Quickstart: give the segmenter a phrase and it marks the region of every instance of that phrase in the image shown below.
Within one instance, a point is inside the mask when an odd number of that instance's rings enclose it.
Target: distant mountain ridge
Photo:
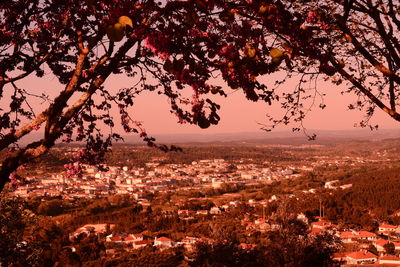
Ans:
[[[338,141],[365,140],[380,140],[394,138],[400,138],[400,129],[382,129],[371,131],[367,129],[356,129],[354,130],[308,130],[308,134],[316,134],[317,138],[313,141],[309,141],[307,136],[302,132],[282,131],[262,132],[264,131],[256,132],[226,133],[210,134],[157,134],[151,135],[160,143],[178,143],[230,143],[234,142],[247,143],[289,144],[293,143],[304,144],[323,144]],[[124,136],[125,143],[140,143],[142,142],[140,138],[136,136]]]
[[[156,143],[171,144],[197,143],[200,144],[215,143],[228,144],[232,143],[241,144],[273,144],[296,145],[309,144],[307,145],[318,144],[325,144],[348,141],[361,140],[369,141],[395,138],[400,138],[400,129],[382,129],[371,131],[367,129],[341,130],[314,130],[310,129],[306,131],[311,135],[315,133],[318,137],[313,141],[309,141],[307,136],[303,132],[281,131],[275,131],[267,132],[263,131],[253,132],[224,133],[204,134],[148,134],[156,138]],[[126,144],[144,144],[138,135],[123,135]],[[38,132],[33,135],[25,137],[19,144],[25,145],[35,140],[42,138],[43,133]]]

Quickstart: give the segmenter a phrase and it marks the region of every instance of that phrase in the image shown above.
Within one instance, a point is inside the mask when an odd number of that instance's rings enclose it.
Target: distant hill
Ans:
[[[225,133],[211,134],[155,134],[150,136],[155,137],[158,143],[169,144],[185,144],[189,143],[204,144],[210,143],[233,144],[272,144],[293,145],[316,144],[314,145],[326,144],[324,145],[348,141],[363,140],[374,141],[386,139],[393,139],[400,138],[400,129],[382,129],[371,131],[367,129],[355,129],[353,130],[308,130],[309,134],[317,133],[317,138],[313,141],[309,141],[307,137],[303,132],[281,131],[263,132],[265,131],[253,132]],[[143,144],[142,140],[136,135],[127,135],[123,136],[126,143],[131,144]],[[24,145],[31,141],[40,139],[42,134],[39,131],[32,136],[26,137],[19,144]]]
[[[256,132],[228,133],[214,134],[159,134],[153,135],[159,143],[173,143],[177,144],[182,143],[240,143],[244,144],[248,143],[293,145],[314,144],[328,144],[340,142],[360,140],[370,141],[374,141],[393,138],[400,138],[400,129],[383,129],[371,131],[367,129],[357,129],[353,130],[341,130],[337,131],[317,130],[308,130],[309,134],[317,133],[317,138],[313,141],[309,141],[306,135],[301,132],[282,131],[262,132],[264,131]],[[139,143],[142,141],[136,136],[124,136],[125,142],[128,143]]]

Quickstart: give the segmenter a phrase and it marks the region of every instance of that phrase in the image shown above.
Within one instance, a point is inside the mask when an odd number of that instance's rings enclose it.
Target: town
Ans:
[[[118,262],[127,252],[137,256],[148,248],[154,248],[151,253],[181,253],[184,261],[194,264],[198,261],[199,246],[214,247],[221,243],[221,229],[234,226],[228,236],[236,236],[233,243],[245,253],[253,253],[262,247],[269,246],[272,234],[283,232],[288,223],[299,224],[303,231],[302,238],[311,244],[329,236],[329,241],[324,244],[329,250],[331,263],[336,265],[369,264],[400,264],[400,220],[396,219],[400,211],[393,211],[385,217],[375,216],[370,212],[371,217],[359,222],[354,221],[354,215],[343,216],[335,207],[343,204],[333,203],[330,198],[340,199],[342,195],[357,189],[361,180],[355,180],[350,176],[358,174],[359,170],[380,168],[384,166],[396,169],[395,152],[380,145],[378,150],[373,146],[371,153],[365,156],[355,150],[337,156],[328,146],[259,146],[256,154],[261,151],[262,157],[249,155],[246,147],[235,147],[239,156],[227,159],[219,152],[213,157],[207,154],[197,158],[192,155],[171,164],[164,154],[157,154],[147,158],[142,165],[122,165],[126,160],[119,166],[109,165],[100,169],[90,165],[79,166],[84,171],[79,175],[69,175],[67,169],[51,167],[38,172],[25,171],[26,184],[17,186],[12,193],[22,199],[41,199],[36,206],[36,212],[41,215],[50,216],[56,225],[62,226],[69,240],[64,242],[64,250],[68,249],[70,255],[79,254],[81,243],[89,237],[102,244],[103,257]],[[67,147],[58,149],[58,155],[68,156],[79,151],[78,147]],[[136,147],[124,148],[140,153],[141,149]],[[274,154],[264,152],[274,148]],[[127,213],[126,209],[134,209],[133,213]],[[223,151],[228,148],[212,148]]]

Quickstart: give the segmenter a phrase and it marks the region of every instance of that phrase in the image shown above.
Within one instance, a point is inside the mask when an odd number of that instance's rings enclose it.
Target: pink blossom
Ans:
[[[167,36],[162,33],[157,31],[157,32],[151,34],[146,37],[145,42],[145,47],[155,55],[159,56],[160,58],[164,60],[168,59],[169,55],[167,52],[168,50],[169,40]]]
[[[208,33],[207,32],[203,32],[198,29],[198,28],[194,28],[189,31],[191,36],[194,37],[208,37]]]
[[[309,11],[307,15],[306,21],[309,23],[313,23],[312,24],[316,23],[318,19],[317,19],[315,11]]]

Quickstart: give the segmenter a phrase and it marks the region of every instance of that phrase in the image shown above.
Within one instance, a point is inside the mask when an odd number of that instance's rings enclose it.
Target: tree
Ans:
[[[5,190],[1,193],[0,202],[0,265],[9,266],[48,266],[56,256],[62,246],[63,235],[59,228],[53,224],[53,222],[35,215],[35,214],[26,208],[27,204],[20,199],[11,196]]]
[[[253,249],[242,249],[239,244],[229,239],[218,239],[212,244],[201,242],[197,243],[192,256],[192,266],[333,266],[332,254],[337,251],[340,246],[338,240],[331,235],[326,233],[315,237],[308,236],[306,226],[300,222],[294,219],[286,219],[282,223],[280,229],[268,232],[265,240],[266,244],[259,243]],[[263,240],[259,237],[258,241]]]
[[[396,111],[400,78],[398,74],[400,45],[397,39],[400,22],[397,17],[400,3],[392,1],[353,0],[339,1],[334,0],[316,1],[265,0],[261,1],[199,0],[157,2],[153,0],[119,1],[87,0],[79,3],[71,0],[62,1],[16,0],[0,3],[0,100],[5,104],[0,111],[0,150],[9,149],[0,171],[0,190],[8,180],[16,183],[20,178],[15,171],[19,166],[30,162],[44,154],[60,139],[66,142],[85,141],[87,146],[67,164],[68,175],[81,174],[81,163],[100,164],[112,141],[121,139],[120,135],[111,131],[106,136],[100,128],[105,125],[112,129],[115,124],[111,110],[119,110],[121,123],[126,132],[139,134],[149,145],[165,151],[178,149],[172,146],[157,145],[130,113],[129,108],[134,105],[135,97],[143,91],[152,91],[166,96],[171,104],[171,111],[181,123],[186,122],[206,128],[219,122],[218,110],[220,106],[211,99],[210,94],[226,95],[228,89],[213,85],[213,75],[220,74],[231,90],[242,89],[250,101],[280,102],[285,113],[281,118],[271,118],[271,125],[264,127],[267,131],[281,123],[296,122],[294,130],[301,130],[304,117],[321,95],[320,107],[324,109],[323,92],[313,83],[322,77],[338,85],[346,80],[348,87],[345,91],[356,93],[359,100],[348,108],[365,108],[367,117],[360,124],[366,127],[377,106],[399,122],[400,114]],[[283,92],[264,83],[262,76],[284,70],[288,77],[299,76],[298,86]],[[22,81],[33,78],[39,79],[56,79],[63,88],[58,91],[53,87],[51,92],[38,92]],[[124,74],[132,79],[132,83],[114,93],[104,86],[105,81],[115,74]],[[24,147],[18,147],[16,142],[43,126],[43,136]],[[186,97],[188,90],[192,90],[192,98]],[[40,106],[30,103],[42,101]]]
[[[349,104],[350,109],[365,109],[366,117],[359,125],[373,127],[368,123],[376,108],[381,109],[394,119],[400,122],[400,115],[397,111],[400,78],[398,71],[400,62],[399,51],[400,46],[397,37],[399,30],[400,22],[398,16],[399,3],[394,1],[360,1],[354,0],[334,1],[283,1],[255,3],[250,7],[241,10],[240,14],[247,18],[257,25],[266,29],[267,35],[275,33],[279,40],[269,52],[273,60],[280,64],[285,60],[288,76],[300,75],[298,86],[291,92],[285,92],[282,107],[288,110],[281,120],[273,120],[274,123],[286,123],[292,119],[296,121],[302,121],[309,108],[306,104],[306,99],[310,98],[315,99],[312,94],[323,96],[323,92],[316,87],[307,87],[306,83],[315,80],[322,74],[324,79],[328,79],[338,85],[345,81],[348,86],[344,91],[354,93],[359,97],[355,104]],[[322,99],[320,107],[325,107]]]
[[[385,243],[384,248],[386,253],[392,255],[396,254],[395,253],[395,245],[392,243],[390,242],[386,244]]]
[[[63,201],[58,199],[52,199],[54,200],[45,201],[41,203],[38,207],[37,212],[42,215],[53,216],[55,216],[63,213],[64,210],[63,205]]]
[[[25,213],[23,205],[17,200],[11,199],[3,195],[1,196],[0,203],[0,247],[2,248],[0,254],[0,263],[7,266],[11,264],[16,263],[17,259],[21,259],[20,264],[30,264],[28,259],[26,263],[23,259],[27,259],[30,255],[34,255],[33,250],[25,240],[24,231],[20,231],[28,224],[31,223],[29,219],[29,215]],[[31,258],[35,263],[35,256]]]

